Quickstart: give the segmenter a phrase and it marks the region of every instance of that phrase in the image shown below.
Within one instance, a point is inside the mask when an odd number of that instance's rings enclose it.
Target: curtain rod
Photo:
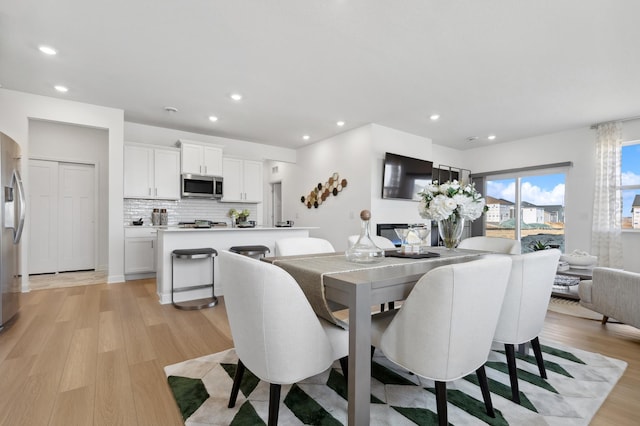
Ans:
[[[635,117],[630,117],[616,120],[612,120],[598,123],[592,124],[590,127],[590,129],[595,129],[598,127],[597,126],[608,123],[617,122],[623,122],[636,120],[640,120],[640,116],[633,116]]]

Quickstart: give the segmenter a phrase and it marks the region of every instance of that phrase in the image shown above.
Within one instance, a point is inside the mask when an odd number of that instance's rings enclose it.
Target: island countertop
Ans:
[[[263,245],[269,248],[268,256],[275,256],[275,240],[291,237],[309,237],[309,230],[319,229],[315,227],[280,227],[258,226],[252,228],[224,227],[198,228],[189,228],[176,226],[157,227],[158,240],[156,258],[156,270],[157,290],[160,303],[171,303],[171,296],[172,280],[175,288],[186,287],[211,282],[211,259],[204,259],[188,261],[176,258],[172,263],[172,252],[177,249],[212,248],[218,251],[227,250],[231,247],[245,245]],[[179,302],[198,299],[210,296],[210,292],[198,290],[175,293],[175,300]],[[214,282],[216,295],[222,295],[223,285],[220,281],[218,258],[214,257]]]
[[[164,227],[156,227],[159,233],[162,232],[168,233],[173,232],[219,232],[232,231],[236,232],[259,231],[279,231],[300,230],[304,230],[308,231],[314,229],[319,229],[316,227],[301,227],[297,226],[293,227],[275,227],[263,226],[247,227],[243,228],[239,227],[226,227],[222,226],[218,227],[205,227],[199,228],[193,227],[171,226]]]

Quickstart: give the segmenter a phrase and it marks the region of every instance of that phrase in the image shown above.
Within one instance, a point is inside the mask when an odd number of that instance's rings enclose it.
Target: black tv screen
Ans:
[[[417,195],[432,179],[433,163],[430,161],[413,158],[387,152],[385,155],[383,175],[382,198],[387,199],[399,199],[418,200],[421,198]]]

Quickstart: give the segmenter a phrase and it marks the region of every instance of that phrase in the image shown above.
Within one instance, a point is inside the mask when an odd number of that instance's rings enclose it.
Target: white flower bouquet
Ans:
[[[482,196],[475,188],[474,184],[462,185],[456,180],[438,184],[438,181],[434,181],[426,186],[424,190],[419,193],[421,200],[418,207],[419,213],[422,218],[436,221],[440,221],[448,219],[453,216],[463,219],[470,220],[474,220],[480,217],[487,209],[485,200]]]

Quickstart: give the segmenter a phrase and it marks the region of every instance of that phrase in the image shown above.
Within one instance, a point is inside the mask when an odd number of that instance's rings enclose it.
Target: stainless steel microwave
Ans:
[[[182,174],[181,179],[181,194],[182,198],[197,198],[220,199],[223,197],[223,178],[216,176],[209,176],[189,174]]]

